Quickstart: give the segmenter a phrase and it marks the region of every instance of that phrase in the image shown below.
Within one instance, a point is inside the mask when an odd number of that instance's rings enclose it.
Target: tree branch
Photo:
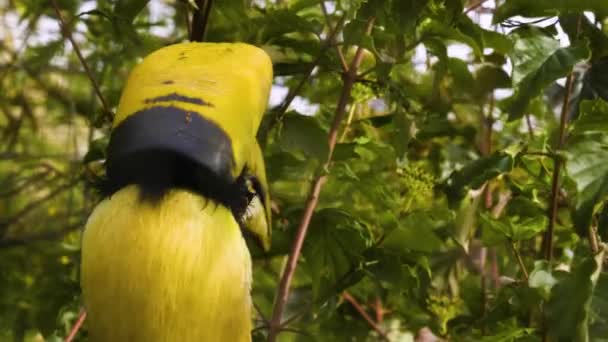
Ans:
[[[550,201],[550,208],[548,213],[549,219],[547,230],[544,236],[542,245],[544,258],[551,263],[553,256],[553,244],[554,230],[556,225],[558,210],[558,203],[560,188],[560,173],[564,163],[561,158],[554,159],[554,166],[552,178]],[[555,148],[556,151],[562,148],[566,139],[566,132],[568,117],[568,110],[569,108],[573,85],[573,72],[570,72],[567,77],[566,81],[564,98],[560,115],[559,135]],[[578,36],[582,20],[582,15],[579,15],[576,32],[576,36]]]
[[[98,98],[101,103],[104,110],[106,116],[110,118],[112,117],[112,113],[109,107],[102,94],[99,86],[94,77],[92,72],[88,66],[78,46],[74,40],[64,20],[56,0],[51,0],[52,5],[55,11],[60,22],[61,30],[65,38],[69,40],[73,47],[75,52],[83,67],[91,83]]]
[[[197,42],[201,42],[205,40],[206,32],[208,24],[208,21],[211,10],[212,4],[212,0],[196,0],[196,2],[198,9],[194,12],[192,20],[192,26],[190,30],[190,41]]]
[[[342,297],[352,305],[355,309],[364,319],[379,335],[382,339],[386,341],[390,341],[386,333],[369,315],[364,309],[358,301],[347,292],[346,291],[342,293]]]
[[[80,312],[78,319],[72,328],[65,340],[65,342],[70,342],[73,340],[77,333],[80,328],[86,319],[87,313],[83,308]]]
[[[343,72],[348,71],[348,66],[342,51],[339,46],[335,44],[335,34],[329,35],[327,43],[335,46],[336,52],[340,61],[342,68]],[[321,8],[326,20],[327,24],[330,29],[330,32],[336,32],[336,29],[341,25],[340,21],[336,27],[337,28],[332,28],[330,23],[330,19],[328,13],[324,0],[321,0],[320,5],[321,3]],[[341,20],[342,22],[344,15]]]
[[[269,342],[275,341],[281,329],[281,322],[283,311],[288,299],[290,286],[307,232],[308,228],[319,199],[321,189],[327,178],[326,174],[330,167],[334,150],[337,140],[337,136],[340,124],[344,116],[353,85],[357,78],[357,71],[363,56],[363,48],[359,46],[351,63],[348,70],[344,75],[343,80],[343,88],[337,105],[333,122],[328,137],[329,150],[327,159],[312,185],[311,190],[306,203],[304,212],[295,237],[291,252],[288,257],[287,264],[283,274],[281,278],[272,316],[268,338]],[[366,29],[366,34],[370,34],[376,17],[370,17],[367,22]]]

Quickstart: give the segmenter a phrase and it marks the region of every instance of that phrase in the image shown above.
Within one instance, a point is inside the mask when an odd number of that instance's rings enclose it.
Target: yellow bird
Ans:
[[[268,249],[270,241],[270,207],[263,158],[255,135],[265,110],[272,79],[272,66],[269,57],[261,49],[245,44],[184,43],[165,47],[147,56],[130,74],[120,100],[113,126],[106,163],[108,196],[94,209],[85,227],[82,244],[81,283],[84,303],[88,314],[89,337],[92,341],[169,342],[210,341],[251,341],[251,258],[242,233],[256,237],[264,249]]]

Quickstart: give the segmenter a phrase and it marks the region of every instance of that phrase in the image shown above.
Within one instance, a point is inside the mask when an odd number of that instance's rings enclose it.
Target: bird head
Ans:
[[[129,183],[166,184],[188,188],[231,208],[244,231],[253,235],[266,251],[270,245],[270,201],[262,153],[256,139],[256,134],[265,110],[272,81],[272,63],[264,51],[251,45],[236,43],[183,43],[165,47],[150,54],[132,71],[123,90],[113,125],[106,164],[108,178],[116,189]]]

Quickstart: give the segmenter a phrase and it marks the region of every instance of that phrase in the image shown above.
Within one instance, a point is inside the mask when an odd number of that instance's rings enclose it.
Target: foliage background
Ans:
[[[608,341],[608,276],[603,271],[603,243],[608,237],[608,208],[604,208],[608,184],[608,2],[601,0],[519,0],[470,2],[462,0],[214,0],[206,36],[208,41],[243,41],[263,47],[273,58],[275,76],[274,96],[259,135],[269,172],[274,214],[273,248],[267,255],[253,249],[255,263],[253,296],[256,304],[254,340],[265,340],[278,282],[312,184],[318,175],[327,175],[305,243],[283,317],[281,341],[451,340],[504,341]],[[39,0],[0,0],[0,341],[57,341],[66,336],[80,312],[78,276],[80,228],[99,199],[89,182],[102,175],[111,115],[101,107],[88,78],[61,28],[51,2]],[[192,5],[184,1],[56,1],[111,110],[116,106],[127,72],[145,55],[163,46],[186,40]],[[366,49],[341,126],[330,169],[324,166],[329,152],[327,137],[346,78],[345,70],[355,55],[355,45]],[[86,323],[76,339],[86,341]],[[371,21],[374,27],[368,36],[364,29]]]

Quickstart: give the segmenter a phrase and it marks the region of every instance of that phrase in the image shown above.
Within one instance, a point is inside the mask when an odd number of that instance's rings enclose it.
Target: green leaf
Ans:
[[[129,23],[132,23],[137,15],[142,11],[149,1],[150,0],[116,0],[114,7],[114,14],[115,16],[124,20]]]
[[[575,64],[590,57],[590,52],[586,41],[582,41],[568,47],[557,49],[545,59],[543,59],[540,65],[536,67],[537,61],[531,61],[530,65],[526,65],[526,70],[533,69],[525,75],[517,85],[514,95],[505,101],[505,108],[509,115],[509,121],[515,120],[520,118],[525,114],[529,104],[532,99],[540,94],[545,88],[558,79],[565,76],[571,71]],[[534,47],[537,49],[543,49],[543,44]],[[514,79],[515,83],[518,80]]]
[[[315,117],[306,116],[293,113],[284,116],[281,134],[281,144],[283,149],[290,150],[300,151],[304,152],[307,156],[315,158],[318,160],[323,161],[327,158],[328,148],[327,133],[320,125]]]
[[[366,227],[346,212],[337,209],[327,208],[316,212],[311,222],[308,235],[303,248],[303,255],[310,270],[313,280],[313,295],[316,299],[324,297],[333,291],[340,290],[339,280],[356,267],[361,258],[361,254],[369,245],[370,237]]]
[[[487,157],[483,157],[475,160],[466,165],[461,169],[452,173],[446,183],[446,191],[451,198],[462,198],[465,189],[476,189],[482,186],[485,182],[498,176],[512,171],[514,161],[512,156],[504,152],[497,152]]]
[[[603,261],[604,251],[593,257],[587,257],[580,264],[575,266],[571,272],[563,275],[551,291],[551,298],[548,303],[546,308],[547,312],[547,326],[550,335],[561,340],[576,341],[582,342],[589,341],[589,334],[588,327],[590,315],[590,307],[592,295],[600,273]]]
[[[508,330],[495,335],[489,336],[485,336],[479,341],[484,342],[509,342],[518,341],[525,338],[526,336],[530,336],[534,333],[535,329],[531,328],[512,328]]]
[[[433,231],[435,219],[441,219],[442,215],[435,217],[429,216],[430,213],[419,212],[421,213],[412,213],[400,222],[398,227],[390,232],[383,241],[382,246],[394,252],[401,253],[405,253],[409,251],[422,252],[428,253],[439,250],[442,245],[442,242]]]
[[[524,78],[540,68],[542,65],[554,52],[560,48],[559,41],[541,29],[536,27],[525,26],[512,32],[511,36],[514,42],[513,50],[508,55],[513,65],[513,84],[517,86]]]
[[[580,141],[568,147],[567,152],[568,160],[566,166],[569,177],[576,183],[577,193],[577,200],[574,218],[574,224],[580,232],[585,232],[591,223],[592,217],[596,209],[606,198],[608,194],[608,162],[608,139],[605,137],[599,141],[594,141],[589,139]]]
[[[574,122],[572,133],[573,135],[594,134],[608,134],[608,102],[600,99],[593,101],[585,100],[581,102],[579,110],[580,114],[579,118]]]
[[[460,204],[460,207],[457,213],[454,224],[454,239],[468,254],[470,241],[473,237],[476,227],[478,207],[481,202],[483,191],[478,191],[470,190],[467,195]]]
[[[476,56],[481,57],[482,55],[483,46],[480,45],[481,41],[481,37],[477,37],[477,40],[473,37],[464,33],[458,29],[450,26],[446,23],[440,22],[435,20],[427,19],[420,24],[418,30],[422,41],[424,42],[429,39],[443,38],[449,41],[455,41],[463,43],[470,46],[473,50]]]
[[[581,13],[585,11],[591,11],[600,16],[608,15],[608,2],[599,0],[536,0],[532,1],[528,0],[508,0],[497,8],[493,19],[494,23],[499,23],[511,17],[519,15],[526,17],[533,17],[556,16],[569,13]]]
[[[523,218],[512,216],[500,219],[496,219],[485,213],[481,213],[480,215],[486,229],[491,229],[504,235],[505,238],[509,241],[517,241],[530,239],[536,236],[545,229],[547,222],[545,216],[538,216]]]
[[[483,64],[480,68],[476,70],[475,75],[475,83],[479,90],[481,96],[486,95],[492,91],[496,89],[505,88],[511,88],[511,80],[508,74],[500,67],[490,64]]]

